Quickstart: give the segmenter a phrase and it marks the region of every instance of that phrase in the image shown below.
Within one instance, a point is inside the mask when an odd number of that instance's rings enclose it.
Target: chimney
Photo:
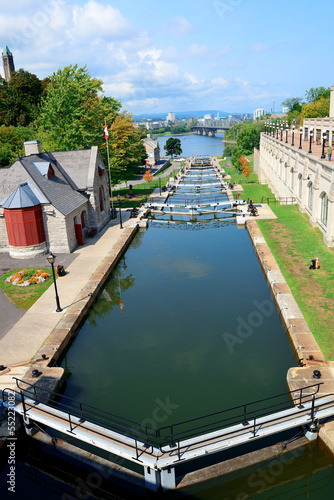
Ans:
[[[37,155],[41,154],[41,145],[39,140],[34,140],[36,141],[29,141],[24,143],[25,150],[25,154],[26,156],[33,155],[33,154]]]

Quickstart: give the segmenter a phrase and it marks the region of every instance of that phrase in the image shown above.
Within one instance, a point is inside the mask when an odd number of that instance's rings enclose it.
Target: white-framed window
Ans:
[[[308,207],[312,212],[313,208],[313,183],[311,182],[309,182],[307,186],[308,188]]]
[[[299,174],[298,177],[298,184],[299,184],[298,188],[298,192],[299,198],[302,198],[302,184],[303,180],[302,178],[302,174]]]
[[[323,192],[320,197],[321,199],[321,211],[320,218],[322,223],[326,226],[327,226],[328,216],[328,197],[326,193],[324,192]]]

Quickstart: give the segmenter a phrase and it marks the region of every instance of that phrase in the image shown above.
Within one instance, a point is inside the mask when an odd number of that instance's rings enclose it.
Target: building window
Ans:
[[[298,195],[299,193],[299,198],[302,198],[302,174],[299,174],[298,177],[299,184],[299,188]]]
[[[86,227],[87,215],[86,211],[84,211],[86,210],[82,211],[81,216],[81,224],[82,228],[85,228]]]
[[[294,170],[295,169],[291,168],[291,188],[293,192],[294,190]]]
[[[100,211],[103,212],[104,210],[104,193],[103,186],[100,186],[99,191],[99,195]]]
[[[312,212],[313,208],[313,186],[312,182],[309,182],[308,185],[308,207]]]
[[[321,199],[321,222],[326,226],[327,226],[328,216],[328,197],[326,193],[324,192],[323,192],[320,197]]]

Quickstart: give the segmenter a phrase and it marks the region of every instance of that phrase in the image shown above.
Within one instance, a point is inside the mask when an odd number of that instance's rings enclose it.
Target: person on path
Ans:
[[[328,157],[328,161],[331,161],[332,149],[332,147],[328,147],[327,151]]]

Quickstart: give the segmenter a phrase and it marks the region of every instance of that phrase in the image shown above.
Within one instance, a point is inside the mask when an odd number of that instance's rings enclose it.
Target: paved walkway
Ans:
[[[312,153],[309,154],[329,163],[329,164],[334,166],[334,162],[333,153],[332,154],[331,162],[328,162],[327,149],[329,145],[326,140],[325,147],[325,159],[321,159],[322,151],[322,143],[317,145],[315,142],[312,142],[311,147]],[[294,147],[299,150],[300,139],[299,128],[294,134]],[[308,153],[310,144],[310,141],[302,139],[301,143],[302,151]],[[292,132],[288,130],[288,145],[291,146],[292,142]],[[280,134],[278,137],[279,142],[285,143],[286,139],[286,133],[284,130],[283,135],[283,139],[284,140],[280,141]],[[276,134],[275,137],[276,139]]]
[[[56,259],[65,266],[68,274],[57,280],[58,293],[60,298],[60,304],[63,309],[62,313],[56,313],[55,295],[53,285],[49,288],[31,308],[22,315],[21,311],[17,310],[17,320],[12,310],[11,321],[15,321],[14,325],[5,332],[5,327],[1,326],[2,338],[0,338],[0,364],[7,366],[23,365],[29,363],[43,343],[65,314],[67,310],[75,301],[77,296],[108,253],[115,246],[123,231],[119,227],[119,218],[109,222],[101,232],[82,246],[77,248],[72,254],[60,256]],[[129,219],[130,211],[122,211],[123,224],[125,228],[137,224],[137,219]],[[3,261],[10,263],[9,256],[0,255],[0,260],[3,268]],[[38,261],[44,264],[45,257],[34,260],[34,264]],[[22,268],[22,263],[27,261],[20,261]]]

